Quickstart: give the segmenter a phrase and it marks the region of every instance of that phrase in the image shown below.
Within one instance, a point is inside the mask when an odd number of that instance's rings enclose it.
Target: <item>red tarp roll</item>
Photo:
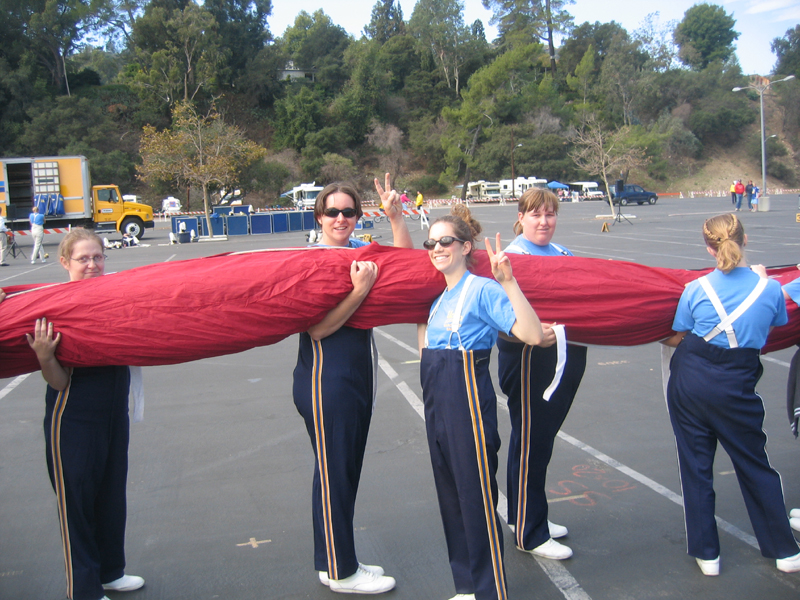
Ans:
[[[8,298],[0,306],[0,378],[38,370],[38,363],[25,338],[37,318],[47,317],[63,335],[56,356],[64,366],[137,365],[163,365],[240,352],[253,347],[272,344],[307,329],[341,301],[352,288],[349,271],[352,260],[370,260],[379,264],[379,277],[369,296],[347,324],[361,329],[396,323],[425,323],[431,302],[445,289],[444,277],[433,268],[424,250],[404,250],[372,244],[357,250],[314,248],[227,254],[192,260],[155,264],[81,282],[5,287],[7,294],[34,289]],[[635,263],[585,258],[560,258],[511,255],[514,274],[542,320],[566,324],[568,339],[579,343],[629,346],[657,341],[670,335],[676,305],[685,284],[707,272],[646,267]],[[791,301],[790,324],[772,332],[766,349],[775,350],[800,342],[800,314]],[[486,252],[477,252],[476,274],[491,276]],[[769,271],[785,283],[800,274],[796,267]]]

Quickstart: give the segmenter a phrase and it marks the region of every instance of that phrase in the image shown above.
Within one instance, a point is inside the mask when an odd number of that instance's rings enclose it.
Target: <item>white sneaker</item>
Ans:
[[[564,526],[553,523],[548,520],[548,526],[550,537],[554,539],[560,538],[564,537],[568,535],[568,529]]]
[[[783,572],[790,573],[796,572],[800,571],[800,553],[796,554],[796,555],[781,559],[776,559],[776,565],[778,569]]]
[[[146,582],[142,577],[129,575],[124,575],[118,579],[108,583],[103,584],[103,589],[107,591],[124,592],[136,590],[142,588]]]
[[[475,595],[473,594],[458,594],[453,597],[449,600],[475,600]]]
[[[800,517],[793,517],[789,519],[789,521],[791,528],[797,531],[800,531]]]
[[[395,579],[391,577],[383,575],[378,575],[364,569],[359,565],[357,571],[352,575],[346,578],[338,580],[329,580],[329,586],[332,591],[339,593],[366,594],[377,594],[389,591],[395,587],[396,583]]]
[[[696,561],[702,573],[707,576],[718,576],[720,571],[720,557],[718,556],[717,558],[710,560],[704,560],[696,557]]]
[[[544,543],[528,552],[537,556],[558,560],[563,560],[569,558],[574,554],[570,547],[557,542],[551,538]]]
[[[384,570],[381,566],[375,565],[365,565],[359,562],[359,567],[364,570],[372,573],[377,576],[384,575]],[[319,571],[318,573],[320,581],[324,586],[329,586],[329,577],[327,571]]]

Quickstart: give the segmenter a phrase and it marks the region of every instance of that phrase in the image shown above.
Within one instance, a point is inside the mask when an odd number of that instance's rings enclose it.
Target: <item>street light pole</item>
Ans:
[[[515,198],[515,178],[514,153],[515,149],[522,146],[521,142],[520,144],[512,145],[511,154],[511,167],[512,189],[512,198]]]
[[[756,78],[750,85],[743,87],[736,87],[731,90],[737,92],[746,89],[752,89],[758,92],[760,100],[761,139],[762,184],[762,195],[767,196],[766,171],[766,149],[765,126],[763,96],[765,91],[773,84],[789,80],[794,79],[795,75],[791,75],[782,79],[770,82],[767,78],[761,77]]]

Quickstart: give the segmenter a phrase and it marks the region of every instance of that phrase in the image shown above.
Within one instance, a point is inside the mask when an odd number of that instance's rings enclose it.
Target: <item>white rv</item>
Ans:
[[[501,196],[500,189],[500,184],[496,182],[489,182],[482,180],[468,183],[467,198],[478,200],[483,199],[496,200],[500,200]]]
[[[315,205],[317,194],[325,188],[315,185],[315,181],[311,183],[303,183],[281,194],[281,197],[290,198],[295,206],[300,209],[313,209]]]
[[[519,197],[525,190],[532,188],[546,188],[547,180],[534,177],[518,177],[513,180],[510,179],[500,180],[500,193],[503,198]]]

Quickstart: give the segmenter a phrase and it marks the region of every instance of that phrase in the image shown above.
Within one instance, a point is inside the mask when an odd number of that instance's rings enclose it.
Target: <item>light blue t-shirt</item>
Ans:
[[[45,216],[41,213],[30,213],[29,217],[29,221],[34,225],[44,225],[45,221]]]
[[[789,322],[780,285],[776,280],[770,280],[760,296],[732,325],[739,347],[760,349],[764,346],[771,326],[780,326]],[[677,332],[690,331],[701,338],[707,335],[721,320],[699,281],[695,280],[687,285],[680,299],[673,324],[673,330]],[[727,314],[731,314],[747,297],[759,282],[759,276],[747,267],[736,267],[727,275],[716,269],[707,275],[708,280],[719,298]],[[711,339],[709,343],[725,348],[730,348],[727,335],[723,332]]]
[[[436,312],[427,329],[428,347],[432,349],[444,349],[449,348],[459,349],[459,336],[464,349],[471,350],[491,349],[496,342],[499,330],[509,335],[516,318],[511,302],[500,284],[494,280],[481,277],[475,277],[467,290],[462,309],[462,319],[458,334],[452,332],[452,341],[450,328],[462,289],[469,274],[468,271],[452,290],[445,290]],[[430,312],[436,305],[435,301]]]
[[[782,290],[783,289],[796,304],[800,305],[800,278],[797,278],[783,286]]]
[[[552,243],[542,246],[535,244],[521,234],[519,234],[504,251],[513,254],[522,254],[538,256],[574,256],[569,250],[561,246]]]

